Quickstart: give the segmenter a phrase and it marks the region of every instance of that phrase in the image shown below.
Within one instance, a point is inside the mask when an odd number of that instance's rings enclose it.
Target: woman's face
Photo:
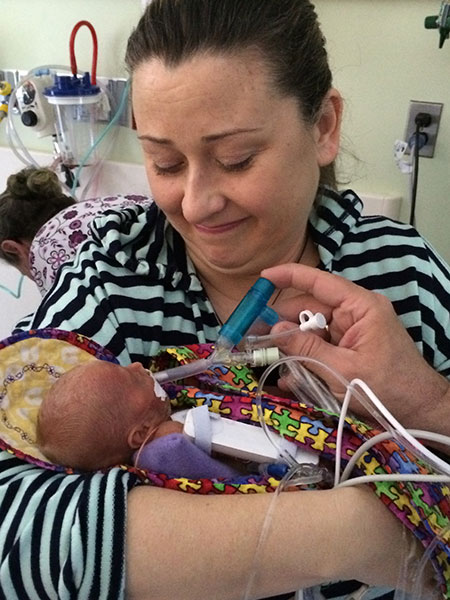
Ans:
[[[138,135],[142,145],[150,187],[155,200],[173,226],[184,238],[190,256],[199,270],[210,268],[223,273],[257,274],[263,267],[297,259],[307,221],[318,187],[320,166],[331,163],[337,151],[337,139],[330,150],[328,130],[332,121],[340,120],[333,100],[323,117],[313,127],[302,120],[297,100],[291,97],[281,97],[271,84],[264,63],[252,53],[247,52],[235,56],[199,55],[176,67],[169,67],[157,59],[139,65],[133,76],[133,106]]]

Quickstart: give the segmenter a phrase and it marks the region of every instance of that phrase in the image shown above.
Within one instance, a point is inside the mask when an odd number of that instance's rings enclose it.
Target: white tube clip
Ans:
[[[299,313],[299,329],[304,332],[307,331],[313,331],[327,328],[327,322],[325,317],[321,312],[313,313],[309,310],[304,310]]]

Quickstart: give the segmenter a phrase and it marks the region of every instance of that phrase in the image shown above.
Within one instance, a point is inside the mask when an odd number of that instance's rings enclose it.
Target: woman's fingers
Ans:
[[[333,308],[340,306],[352,299],[356,291],[359,297],[370,297],[372,293],[341,277],[315,268],[299,264],[286,264],[263,270],[261,276],[267,278],[279,288],[293,288],[310,295],[320,302]]]

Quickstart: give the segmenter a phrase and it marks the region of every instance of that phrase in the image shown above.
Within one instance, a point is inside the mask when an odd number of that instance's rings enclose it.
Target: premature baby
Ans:
[[[37,426],[37,447],[53,463],[87,471],[97,470],[115,465],[136,463],[140,467],[167,473],[172,476],[199,477],[232,477],[237,473],[234,469],[212,458],[182,435],[183,425],[170,419],[170,403],[163,389],[140,363],[133,363],[125,367],[103,360],[93,360],[76,367],[61,376],[44,397],[39,412]]]

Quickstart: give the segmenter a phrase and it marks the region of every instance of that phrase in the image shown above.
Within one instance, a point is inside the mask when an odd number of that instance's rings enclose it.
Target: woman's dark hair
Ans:
[[[175,66],[199,53],[231,54],[253,49],[263,57],[269,67],[273,83],[281,94],[297,98],[302,116],[309,123],[314,123],[319,113],[324,98],[332,85],[332,78],[325,46],[325,39],[321,31],[313,4],[308,0],[152,0],[129,39],[125,60],[131,75],[142,62],[156,58],[170,66]],[[322,169],[321,183],[335,187],[334,164]]]
[[[62,193],[61,184],[56,174],[51,169],[28,167],[8,177],[6,190],[0,194],[0,245],[4,240],[25,241],[31,242],[41,226],[60,211],[74,203],[74,199]],[[0,257],[12,264],[16,263],[15,256],[3,251],[0,246]]]

